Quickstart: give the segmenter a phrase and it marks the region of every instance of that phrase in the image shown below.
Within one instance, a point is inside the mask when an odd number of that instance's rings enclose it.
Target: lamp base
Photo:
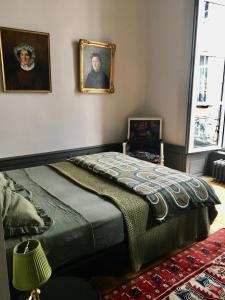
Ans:
[[[41,292],[40,289],[34,289],[33,291],[32,289],[30,296],[27,300],[40,300],[40,296],[39,296]]]

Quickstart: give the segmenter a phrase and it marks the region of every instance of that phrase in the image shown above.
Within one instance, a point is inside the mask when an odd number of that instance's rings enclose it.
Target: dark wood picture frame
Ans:
[[[50,51],[50,37],[49,33],[40,32],[18,29],[0,27],[0,48],[2,72],[3,88],[3,92],[22,92],[43,93],[52,91],[51,80]]]

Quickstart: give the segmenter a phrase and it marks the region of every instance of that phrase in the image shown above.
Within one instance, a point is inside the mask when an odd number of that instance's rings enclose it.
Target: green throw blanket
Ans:
[[[104,176],[131,190],[137,194],[143,196],[145,200],[149,203],[152,209],[154,219],[159,222],[164,222],[176,216],[178,216],[194,208],[208,206],[221,203],[210,185],[200,178],[172,169],[140,160],[121,153],[113,152],[107,152],[95,154],[75,157],[70,159],[70,161],[77,165],[96,173]]]

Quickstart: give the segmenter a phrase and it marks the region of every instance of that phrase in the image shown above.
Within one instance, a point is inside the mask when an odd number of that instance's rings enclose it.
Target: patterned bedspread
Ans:
[[[77,165],[109,178],[130,189],[142,196],[150,203],[153,210],[153,216],[157,221],[164,222],[172,217],[177,216],[188,210],[198,207],[209,206],[221,203],[210,185],[200,178],[175,170],[162,166],[139,160],[123,154],[115,152],[106,152],[104,153],[94,154],[75,157],[70,159],[70,161]]]

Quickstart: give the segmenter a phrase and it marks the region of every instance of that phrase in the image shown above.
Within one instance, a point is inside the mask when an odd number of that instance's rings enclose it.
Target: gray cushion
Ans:
[[[39,208],[36,208],[29,198],[29,191],[27,191],[22,187],[15,184],[12,180],[2,173],[0,173],[0,212],[2,216],[4,232],[6,238],[19,235],[28,234],[32,235],[41,233],[47,229],[52,224],[52,220],[47,216],[45,214],[43,210]],[[28,197],[24,196],[20,193],[25,191]]]

